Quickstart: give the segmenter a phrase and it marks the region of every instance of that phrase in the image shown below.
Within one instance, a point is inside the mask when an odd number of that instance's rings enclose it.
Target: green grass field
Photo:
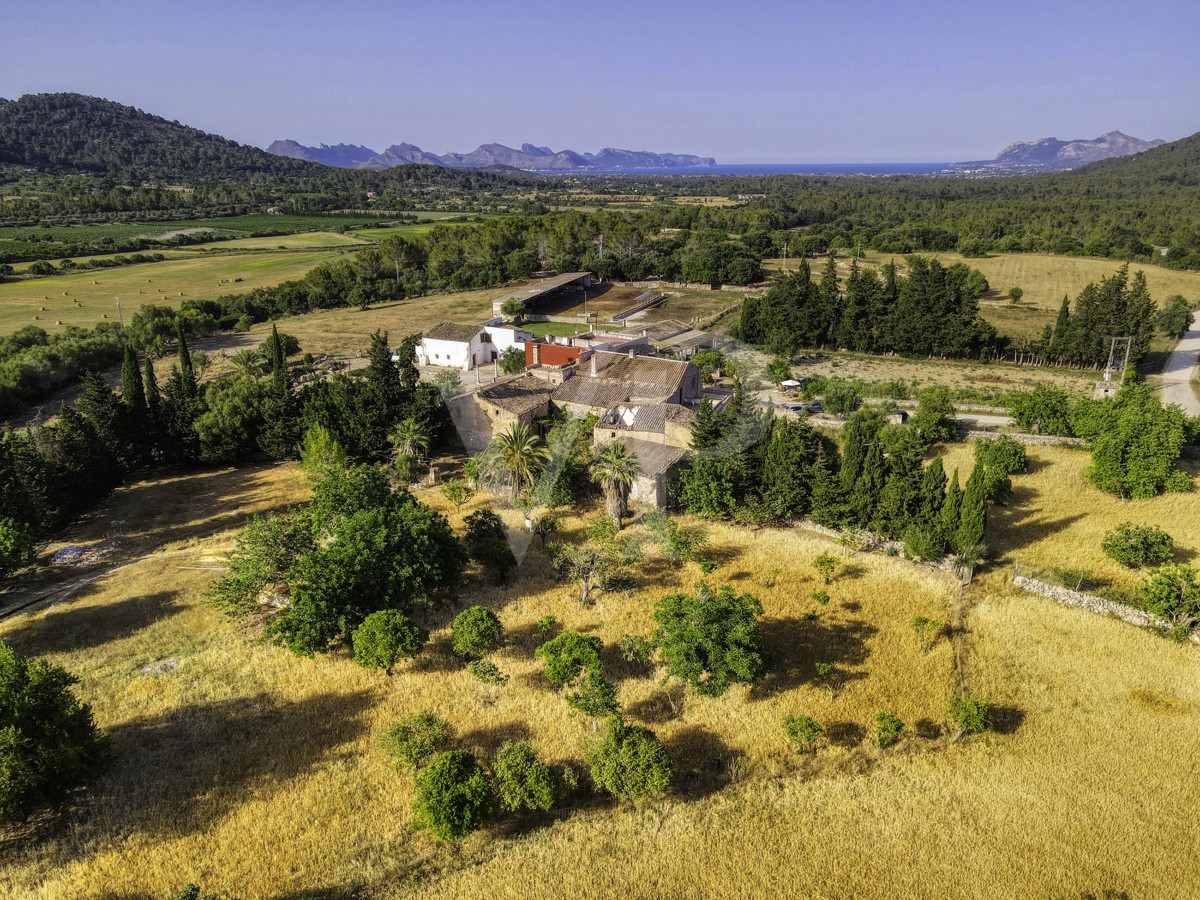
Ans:
[[[279,251],[193,257],[135,265],[114,269],[99,269],[0,284],[0,334],[10,334],[30,323],[53,332],[68,324],[89,328],[101,320],[118,318],[114,298],[120,297],[126,323],[142,304],[177,306],[185,299],[214,299],[223,294],[238,293],[301,277],[319,263],[337,259],[345,250],[326,249],[307,252]]]
[[[547,335],[560,336],[570,336],[588,331],[585,326],[558,322],[546,322],[544,323],[525,323],[520,327],[537,337],[542,337]]]
[[[0,228],[0,240],[27,240],[31,238],[69,242],[95,241],[110,237],[117,240],[151,236],[169,231],[197,229],[210,229],[218,233],[278,231],[285,232],[305,232],[342,226],[350,227],[387,221],[387,217],[360,216],[299,216],[258,214],[254,215],[176,221],[172,220],[57,226],[11,227]]]

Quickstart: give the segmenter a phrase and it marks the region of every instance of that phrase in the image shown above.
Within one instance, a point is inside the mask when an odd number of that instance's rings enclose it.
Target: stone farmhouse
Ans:
[[[593,438],[597,446],[621,440],[637,455],[642,472],[632,487],[631,498],[659,506],[666,505],[668,479],[680,467],[689,446],[693,410],[703,397],[700,370],[690,362],[644,355],[648,348],[643,346],[624,353],[584,351],[584,359],[559,368],[561,380],[538,376],[539,365],[530,365],[524,374],[499,381],[449,401],[451,414],[465,447],[473,453],[484,449],[493,434],[519,422],[528,426],[554,410],[580,417],[595,416]]]

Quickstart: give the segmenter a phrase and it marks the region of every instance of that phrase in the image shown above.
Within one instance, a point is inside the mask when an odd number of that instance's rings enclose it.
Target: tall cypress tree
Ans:
[[[954,544],[960,523],[963,495],[960,485],[958,470],[955,469],[942,505],[940,519],[940,527],[942,535],[947,543]]]
[[[917,517],[920,508],[922,472],[921,463],[921,448],[911,436],[892,450],[887,461],[888,474],[872,519],[875,530],[892,539],[900,538],[906,529]]]
[[[140,425],[144,419],[146,411],[146,395],[141,373],[137,358],[131,346],[126,345],[122,369],[122,389],[121,398],[131,411],[136,422]]]
[[[947,483],[942,456],[939,454],[924,470],[920,486],[919,525],[932,530],[938,530],[941,511],[945,503]]]
[[[1064,296],[1055,325],[1050,343],[1049,355],[1060,362],[1068,356],[1070,334],[1070,304],[1068,295]]]
[[[182,388],[188,398],[196,397],[198,393],[197,381],[190,353],[187,345],[184,325],[182,317],[176,317],[176,330],[179,361],[179,369],[182,380]]]
[[[293,388],[291,373],[283,353],[282,345],[274,324],[269,344],[272,368],[272,386],[263,412],[264,422],[258,438],[259,447],[275,460],[295,457],[299,438],[299,411]]]
[[[148,355],[145,361],[144,386],[144,392],[146,408],[149,419],[155,424],[159,421],[161,398],[154,367],[152,359]]]
[[[822,346],[828,341],[833,340],[834,333],[841,320],[842,310],[842,299],[839,285],[835,255],[831,252],[828,257],[817,292],[817,311],[819,315],[815,330]]]
[[[823,446],[817,460],[812,469],[812,508],[810,517],[813,522],[828,528],[842,528],[849,522],[851,517],[846,495],[836,471],[836,448],[828,456]]]
[[[691,446],[693,450],[704,450],[717,444],[720,440],[722,429],[710,398],[706,396],[702,400],[697,409],[692,422],[692,435]]]
[[[988,489],[984,466],[977,464],[968,481],[964,492],[960,522],[954,543],[957,550],[961,553],[981,544],[985,533]]]
[[[875,440],[867,449],[859,475],[849,499],[857,523],[866,527],[871,523],[883,489],[886,477],[885,462],[881,443]]]

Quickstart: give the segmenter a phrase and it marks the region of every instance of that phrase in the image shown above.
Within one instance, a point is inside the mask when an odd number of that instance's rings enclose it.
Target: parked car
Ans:
[[[814,399],[805,405],[808,412],[815,413],[820,413],[824,411],[822,403],[820,399]]]

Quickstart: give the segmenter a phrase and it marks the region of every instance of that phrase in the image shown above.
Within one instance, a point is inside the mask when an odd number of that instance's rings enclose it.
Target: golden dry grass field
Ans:
[[[1123,567],[1103,554],[1100,545],[1105,533],[1124,521],[1160,526],[1175,539],[1175,562],[1197,565],[1200,551],[1200,462],[1184,459],[1179,466],[1192,477],[1193,491],[1168,494],[1148,500],[1124,500],[1101,491],[1087,482],[1086,473],[1091,460],[1090,452],[1064,447],[1027,445],[1030,473],[1013,477],[1014,496],[1008,507],[990,510],[987,543],[994,552],[993,567],[1010,572],[1018,560],[1024,575],[1050,574],[1054,568],[1083,570],[1095,579],[1130,592],[1143,580],[1143,572]],[[943,459],[948,475],[957,467],[963,484],[974,466],[974,443],[951,446]]]
[[[282,466],[164,476],[124,487],[66,538],[76,543],[116,541],[112,562],[149,557],[94,582],[64,601],[0,622],[0,638],[65,665],[82,677],[78,689],[112,739],[113,765],[78,809],[36,833],[0,843],[0,895],[36,899],[169,897],[190,879],[225,898],[556,897],[745,897],[1192,898],[1200,891],[1194,737],[1200,722],[1200,657],[1194,645],[1178,645],[1120,623],[1011,591],[1002,564],[978,576],[967,597],[963,655],[966,686],[993,706],[996,730],[950,746],[941,718],[954,683],[954,649],[944,636],[924,655],[908,623],[917,613],[948,620],[957,592],[946,576],[879,555],[856,554],[842,562],[830,605],[811,622],[812,557],[837,545],[797,530],[750,531],[706,524],[720,567],[711,579],[758,595],[777,668],[756,690],[736,687],[721,699],[685,698],[678,684],[665,692],[655,672],[622,661],[612,645],[623,633],[646,630],[654,600],[694,584],[697,567],[664,562],[651,550],[638,572],[639,588],[580,609],[574,586],[552,580],[544,557],[531,551],[507,590],[472,581],[459,605],[482,603],[499,613],[507,635],[494,661],[513,678],[502,688],[475,683],[448,651],[449,609],[431,616],[431,646],[391,677],[358,669],[344,652],[308,661],[264,644],[199,601],[213,565],[247,515],[298,501],[307,491],[294,466]],[[665,741],[675,762],[677,781],[667,798],[629,808],[598,800],[547,816],[502,822],[453,846],[410,831],[411,777],[392,771],[374,745],[386,723],[426,706],[455,724],[456,745],[489,756],[504,740],[527,739],[551,760],[577,761],[594,731],[541,675],[535,621],[546,614],[606,640],[605,666],[629,718],[652,727]],[[989,523],[989,542],[1025,545],[1071,532],[1037,524],[1069,516],[1079,494],[1068,451],[1031,447],[1034,473],[1015,479],[1022,508]],[[797,758],[779,729],[783,715],[804,712],[826,724],[826,739],[815,758]],[[910,725],[899,746],[881,752],[869,741],[871,719],[889,707]],[[815,661],[833,661],[839,673],[833,700],[813,678]],[[453,513],[435,490],[420,497],[447,513],[457,529],[480,499]],[[1179,543],[1200,546],[1195,531],[1169,526]],[[950,463],[966,469],[968,446],[951,448]]]

